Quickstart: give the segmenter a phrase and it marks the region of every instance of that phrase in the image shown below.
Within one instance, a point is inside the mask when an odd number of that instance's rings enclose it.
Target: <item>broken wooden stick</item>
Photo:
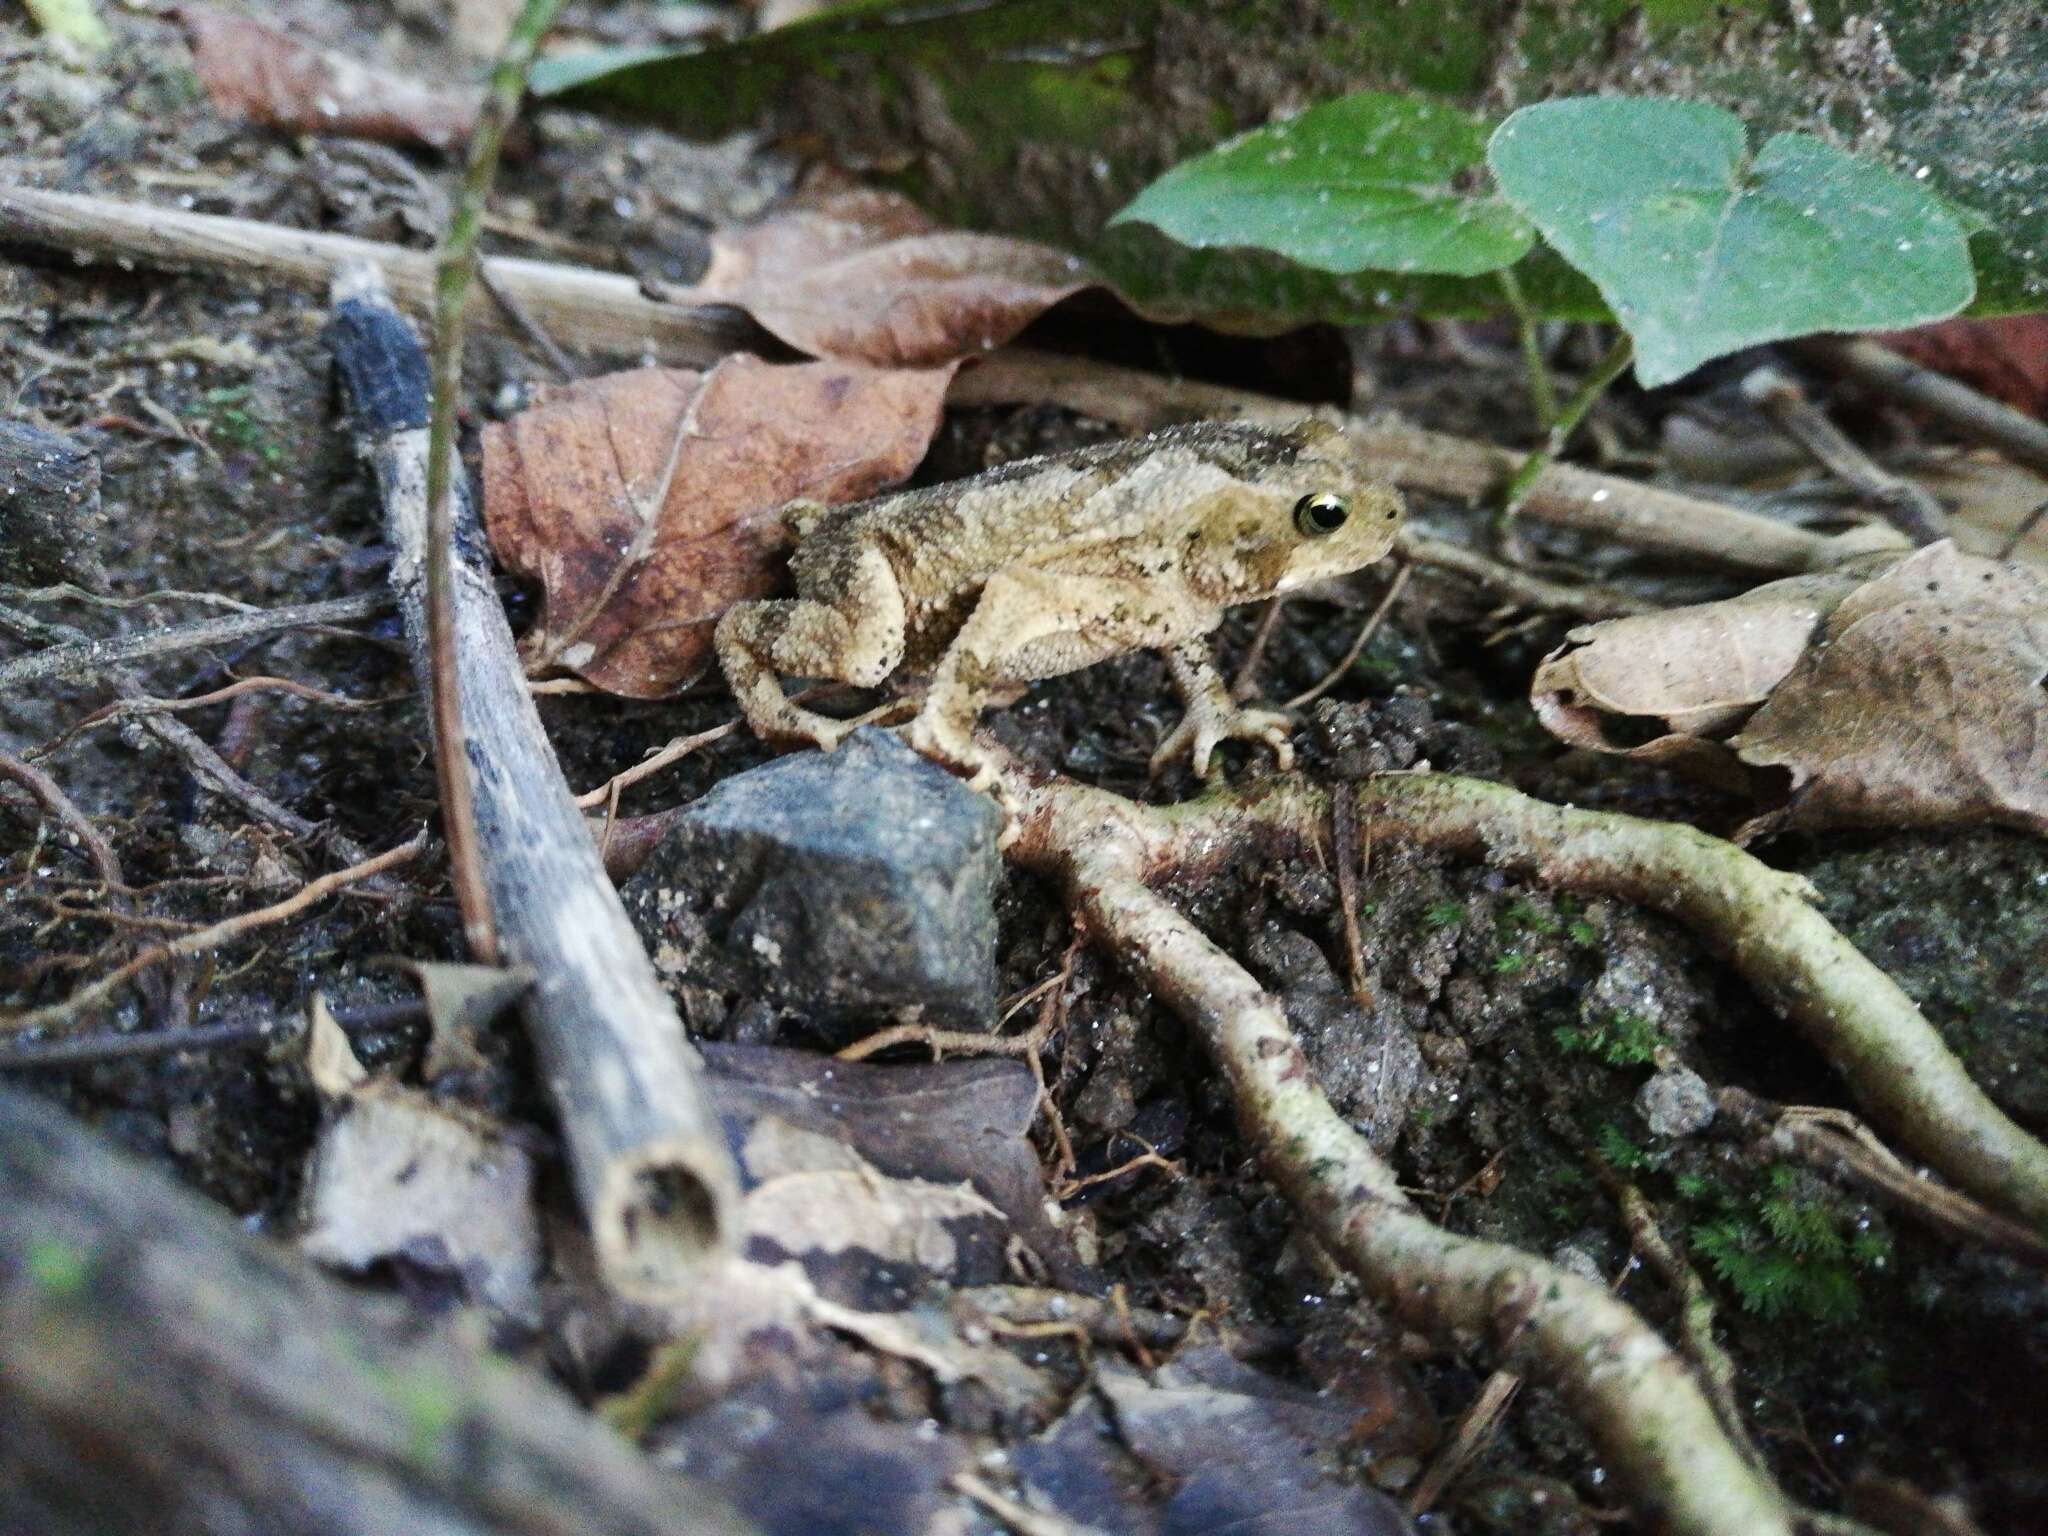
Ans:
[[[435,254],[351,237],[121,200],[0,185],[0,239],[71,251],[78,260],[241,275],[256,281],[323,290],[350,264],[372,263],[384,271],[397,302],[422,318],[432,312]],[[490,257],[483,263],[491,283],[510,295],[548,332],[596,349],[633,354],[654,349],[668,362],[706,367],[738,346],[749,330],[722,312],[650,299],[631,276],[520,258]],[[514,321],[480,309],[477,321],[512,330]]]
[[[417,1317],[335,1282],[35,1099],[0,1088],[0,1528],[74,1536],[113,1530],[264,1531],[290,1536],[379,1536],[401,1530],[460,1536],[570,1536],[594,1530],[628,1536],[747,1536],[754,1528],[712,1492],[654,1467],[542,1376],[457,1343],[451,1331],[423,1330]]]
[[[381,591],[274,609],[252,609],[183,625],[161,626],[110,638],[87,638],[53,645],[0,665],[0,694],[47,682],[87,680],[127,663],[263,638],[290,630],[336,625],[372,617],[392,606],[394,600],[388,592]]]
[[[671,1298],[730,1243],[736,1179],[717,1120],[701,1081],[701,1064],[620,903],[543,730],[497,593],[466,477],[456,476],[453,592],[463,728],[474,785],[476,823],[490,901],[507,961],[534,969],[540,979],[523,1007],[561,1123],[571,1169],[607,1279],[623,1293],[647,1300]],[[419,675],[429,673],[424,584],[428,383],[426,355],[374,268],[354,268],[337,278],[330,337],[363,451],[378,476],[394,558],[392,576]]]

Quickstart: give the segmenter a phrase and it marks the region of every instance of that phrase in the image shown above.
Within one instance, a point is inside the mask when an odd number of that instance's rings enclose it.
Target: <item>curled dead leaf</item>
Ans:
[[[1747,776],[1722,743],[1794,668],[1823,618],[1863,579],[1856,573],[1838,571],[1770,581],[1736,598],[1576,627],[1538,669],[1531,686],[1532,705],[1545,727],[1568,744],[1681,769],[1734,792],[1747,788]],[[1628,741],[1625,726],[1661,725],[1661,734]]]
[[[1798,666],[1732,743],[1752,768],[1783,768],[1789,775],[1789,801],[1753,831],[1788,825],[1933,825],[1989,821],[2048,834],[2048,582],[2030,568],[1962,554],[1946,541],[1923,550],[1858,589],[1837,607]]]
[[[1962,553],[1946,541],[1904,556],[1868,556],[1830,572],[1773,582],[1727,601],[1580,627],[1541,665],[1532,683],[1532,703],[1547,729],[1572,745],[1688,769],[1720,785],[1780,803],[1743,829],[1744,838],[1789,825],[1925,825],[1993,821],[2048,832],[2048,586],[2032,569]]]
[[[307,44],[270,25],[201,5],[182,5],[176,11],[192,46],[195,70],[218,111],[295,134],[347,136],[393,142],[414,142],[444,150],[467,140],[481,101],[481,91],[437,88]]]
[[[711,627],[728,605],[774,589],[789,536],[779,511],[795,497],[831,503],[861,498],[904,478],[920,461],[937,426],[950,370],[884,370],[837,362],[778,366],[741,354],[710,370],[644,369],[578,382],[483,435],[484,513],[494,547],[504,565],[542,584],[543,612],[523,643],[530,672],[569,670],[609,692],[640,698],[660,697],[692,681],[709,664]]]
[[[1047,308],[1096,281],[1077,257],[1024,240],[944,229],[903,196],[885,190],[857,189],[819,194],[752,225],[722,232],[712,240],[712,262],[694,292],[700,300],[733,304],[748,311],[763,327],[801,352],[892,367],[933,367],[986,353],[1008,342]]]

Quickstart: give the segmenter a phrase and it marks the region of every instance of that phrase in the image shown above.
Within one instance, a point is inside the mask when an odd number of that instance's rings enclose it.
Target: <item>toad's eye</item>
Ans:
[[[1296,525],[1302,534],[1313,538],[1331,534],[1343,526],[1348,516],[1348,505],[1343,497],[1332,493],[1320,493],[1304,496],[1295,504],[1294,515]]]

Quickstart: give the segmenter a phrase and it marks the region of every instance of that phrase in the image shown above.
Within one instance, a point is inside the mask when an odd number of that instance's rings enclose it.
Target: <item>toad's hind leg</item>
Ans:
[[[972,731],[993,687],[1063,674],[1112,656],[1171,638],[1176,610],[1147,583],[1028,567],[1002,573],[987,581],[974,609],[936,669],[921,712],[908,728],[908,738],[915,749],[958,768],[974,769],[976,782],[986,777],[994,755],[976,745]]]
[[[905,601],[894,572],[879,548],[856,546],[822,562],[798,560],[799,598],[737,603],[720,618],[713,638],[726,679],[752,730],[764,740],[780,743],[808,742],[831,751],[859,722],[835,720],[789,703],[778,683],[776,673],[836,680],[863,687],[878,686],[902,661],[907,621]]]

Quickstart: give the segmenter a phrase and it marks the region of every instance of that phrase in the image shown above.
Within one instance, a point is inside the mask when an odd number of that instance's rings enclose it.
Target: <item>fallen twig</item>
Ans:
[[[85,682],[129,662],[145,662],[153,657],[206,649],[211,645],[230,645],[296,629],[313,629],[376,617],[393,603],[390,592],[363,592],[351,598],[329,598],[324,602],[302,602],[291,608],[256,608],[202,621],[103,639],[78,639],[16,657],[0,668],[0,695],[41,682]]]
[[[1715,1301],[1695,1268],[1670,1246],[1642,1192],[1603,1164],[1600,1170],[1620,1208],[1633,1250],[1652,1267],[1676,1295],[1681,1345],[1694,1364],[1729,1437],[1754,1465],[1763,1466],[1765,1462],[1751,1439],[1736,1400],[1736,1373],[1733,1360],[1714,1337]]]
[[[237,804],[261,822],[274,826],[295,838],[311,842],[323,836],[335,854],[355,865],[370,857],[365,849],[337,829],[325,828],[281,804],[246,779],[209,744],[180,721],[169,715],[157,713],[144,715],[140,727],[177,755],[202,786]],[[25,616],[12,610],[0,610],[0,627],[14,633],[52,641],[66,647],[95,645],[89,636],[67,624]],[[131,672],[119,665],[104,668],[104,680],[126,701],[150,704],[154,698]]]
[[[435,265],[434,255],[394,245],[134,202],[0,185],[0,241],[28,243],[71,252],[82,261],[94,258],[180,270],[222,272],[324,292],[344,267],[368,262],[384,270],[397,302],[418,316],[432,309]],[[637,356],[652,347],[677,365],[708,366],[755,334],[726,313],[649,299],[633,276],[519,258],[489,257],[485,263],[494,284],[513,297],[551,334],[573,337],[588,348]],[[516,336],[518,326],[503,311],[480,314],[479,323]]]
[[[701,1065],[621,905],[546,737],[494,586],[465,476],[454,477],[455,631],[463,680],[461,736],[475,780],[477,825],[490,901],[507,957],[541,978],[523,1006],[562,1125],[571,1168],[605,1274],[622,1292],[652,1299],[673,1298],[730,1240],[737,1179],[700,1076]],[[338,284],[330,336],[365,454],[376,468],[394,557],[392,574],[419,673],[427,670],[423,580],[427,438],[426,362],[415,335],[393,307],[376,273],[359,270]]]
[[[2048,476],[2048,425],[1941,373],[1933,371],[1868,338],[1844,336],[1811,337],[1791,345],[1797,355],[1832,372],[1845,375],[1878,392],[1929,413],[1969,439],[1991,445],[2015,461]]]
[[[1262,1162],[1328,1250],[1407,1323],[1435,1335],[1490,1339],[1503,1366],[1556,1385],[1646,1519],[1688,1536],[1791,1536],[1794,1513],[1780,1492],[1730,1442],[1687,1365],[1607,1288],[1507,1246],[1449,1234],[1413,1209],[1389,1169],[1325,1099],[1277,1004],[1242,968],[1147,886],[1146,877],[1197,849],[1213,857],[1245,806],[1212,802],[1161,811],[1070,783],[1032,786],[1013,768],[1003,786],[1017,816],[1011,857],[1062,882],[1098,942],[1110,948],[1196,1030],[1228,1080],[1240,1119]],[[1289,811],[1307,797],[1286,796]]]
[[[283,608],[239,612],[216,618],[103,639],[86,637],[54,645],[0,665],[0,694],[38,683],[91,680],[127,663],[246,641],[292,630],[340,624],[376,616],[392,607],[394,600],[387,590]]]
[[[86,733],[129,720],[188,712],[263,693],[283,692],[297,698],[347,712],[371,709],[391,700],[350,698],[277,676],[251,676],[204,694],[177,698],[150,697],[125,699],[102,706],[36,748],[33,756],[45,759],[57,753],[64,745]]]
[[[1408,1500],[1409,1513],[1418,1517],[1429,1512],[1446,1489],[1450,1487],[1495,1436],[1523,1383],[1520,1376],[1510,1371],[1496,1371],[1488,1377],[1477,1397],[1467,1408],[1449,1442],[1436,1455]]]
[[[289,919],[335,891],[364,882],[415,859],[429,844],[424,830],[414,838],[364,862],[314,879],[283,901],[231,917],[145,950],[114,970],[79,989],[64,1000],[0,1020],[0,1036],[39,1030],[62,1032],[75,1027],[143,971],[170,960],[215,949],[247,933]]]
[[[1836,427],[1824,412],[1812,405],[1797,382],[1777,368],[1765,367],[1753,371],[1743,380],[1742,393],[1786,435],[1840,481],[1883,510],[1894,525],[1917,544],[1926,545],[1946,536],[1948,517],[1940,502],[1924,486],[1886,470]]]
[[[1987,1208],[1954,1189],[1916,1174],[1874,1143],[1867,1130],[1860,1136],[1837,1123],[1759,1098],[1738,1087],[1725,1086],[1716,1091],[1717,1124],[1761,1139],[1775,1155],[1794,1157],[1881,1198],[1900,1212],[1962,1241],[2015,1255],[2038,1268],[2048,1268],[2048,1236]]]
[[[1396,552],[1410,563],[1459,575],[1497,592],[1510,603],[1541,612],[1575,613],[1590,618],[1617,618],[1659,611],[1661,605],[1610,587],[1590,584],[1573,585],[1547,580],[1459,544],[1420,533],[1410,524],[1397,537]]]
[[[39,768],[0,747],[0,775],[19,784],[31,794],[44,809],[76,837],[90,858],[110,896],[117,896],[126,891],[125,876],[112,846],[55,781]]]
[[[1315,684],[1286,701],[1281,707],[1288,711],[1298,710],[1313,702],[1341,682],[1381,626],[1406,587],[1412,575],[1412,566],[1403,561],[1398,566],[1380,600],[1371,612],[1342,658]]]
[[[111,1061],[272,1046],[296,1038],[307,1027],[304,1014],[272,1016],[172,1029],[103,1032],[55,1040],[0,1045],[0,1072],[66,1069],[98,1065]],[[329,1011],[343,1031],[387,1030],[405,1025],[427,1023],[428,1014],[423,1002],[400,1002]]]

